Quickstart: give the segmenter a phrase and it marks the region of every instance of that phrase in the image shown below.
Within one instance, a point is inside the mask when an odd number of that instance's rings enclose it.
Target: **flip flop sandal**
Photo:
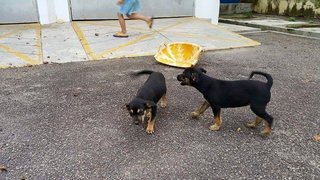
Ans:
[[[113,35],[115,37],[124,38],[128,38],[128,35],[121,32],[118,32]]]
[[[153,21],[153,17],[151,17],[151,20],[147,23],[149,28],[152,29],[154,19]]]

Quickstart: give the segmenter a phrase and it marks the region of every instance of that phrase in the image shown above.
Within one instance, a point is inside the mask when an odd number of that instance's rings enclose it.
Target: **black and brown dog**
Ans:
[[[155,118],[157,111],[157,104],[160,99],[160,104],[162,108],[165,108],[167,104],[166,93],[166,84],[164,76],[162,73],[148,70],[144,70],[139,72],[132,74],[136,76],[144,74],[149,74],[148,78],[142,87],[138,90],[137,94],[130,103],[126,104],[126,107],[130,115],[133,119],[135,124],[138,125],[143,123],[146,118],[148,123],[147,125],[146,132],[151,135],[154,131]]]
[[[271,94],[270,90],[272,86],[273,82],[271,75],[261,72],[257,71],[253,71],[250,75],[248,80],[228,81],[220,80],[210,77],[205,74],[207,72],[203,68],[199,68],[191,67],[192,68],[185,69],[182,74],[178,75],[177,78],[181,83],[181,85],[188,85],[194,87],[201,92],[206,100],[196,111],[192,112],[191,117],[196,118],[206,111],[205,110],[211,106],[212,110],[214,114],[214,124],[210,126],[211,130],[215,131],[219,130],[222,122],[220,116],[221,108],[229,108],[245,106],[250,105],[251,110],[257,115],[255,120],[247,124],[247,127],[256,128],[264,119],[266,122],[265,126],[260,135],[266,136],[270,134],[273,121],[273,117],[269,115],[266,111],[266,107],[271,98]],[[258,74],[266,77],[267,83],[262,82],[254,80],[250,80],[254,74]]]

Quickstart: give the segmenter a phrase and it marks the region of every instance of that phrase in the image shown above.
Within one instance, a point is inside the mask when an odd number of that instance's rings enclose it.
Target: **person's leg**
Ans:
[[[121,29],[121,33],[126,34],[127,33],[126,28],[125,20],[123,14],[119,13],[117,14],[118,16],[118,18]]]
[[[132,13],[132,14],[128,16],[128,18],[138,20],[142,20],[146,22],[148,24],[149,28],[152,28],[153,21],[152,17],[142,15],[138,13]]]
[[[121,29],[121,32],[118,32],[113,35],[115,37],[123,37],[125,38],[129,36],[127,34],[125,20],[123,14],[119,13],[117,14],[118,16],[118,18]]]

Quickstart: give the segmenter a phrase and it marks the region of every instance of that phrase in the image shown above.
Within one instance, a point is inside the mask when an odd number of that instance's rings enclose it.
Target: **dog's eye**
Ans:
[[[138,111],[137,111],[139,115],[143,115],[144,113],[144,111],[139,109]]]

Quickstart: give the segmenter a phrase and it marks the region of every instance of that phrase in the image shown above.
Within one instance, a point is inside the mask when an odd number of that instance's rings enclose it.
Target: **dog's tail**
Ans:
[[[138,72],[134,73],[137,75],[150,74],[151,74],[155,71],[149,70],[143,70]]]
[[[155,72],[151,70],[140,70],[142,71],[134,72],[130,73],[131,76],[137,76],[147,74],[151,74]]]
[[[249,77],[250,80],[254,75],[254,74],[258,74],[263,76],[266,77],[267,81],[267,85],[269,88],[270,90],[273,84],[273,79],[271,75],[270,74],[258,71],[255,71],[251,72],[251,73]]]

